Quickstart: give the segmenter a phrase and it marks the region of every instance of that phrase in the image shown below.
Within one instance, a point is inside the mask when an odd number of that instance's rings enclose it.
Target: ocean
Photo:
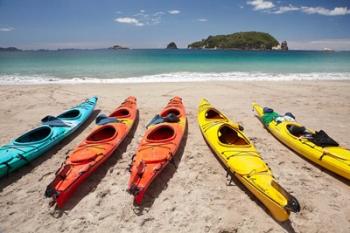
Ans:
[[[74,50],[40,51],[0,52],[0,84],[26,84],[49,83],[121,83],[144,82],[163,82],[225,80],[240,80],[244,81],[269,80],[350,80],[350,52],[294,51],[245,51],[223,50],[194,50],[180,49],[176,50],[156,49],[142,49],[116,50],[102,49],[100,50]]]

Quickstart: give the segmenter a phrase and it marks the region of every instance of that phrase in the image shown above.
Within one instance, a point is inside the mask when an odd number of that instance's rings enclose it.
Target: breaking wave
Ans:
[[[0,75],[0,85],[12,85],[16,84],[20,85],[53,84],[64,84],[97,83],[147,83],[170,82],[192,82],[215,81],[280,81],[303,80],[350,80],[350,72],[334,73],[271,73],[249,72],[236,72],[214,73],[184,72],[178,72],[174,73],[169,73],[123,78],[103,78],[105,79],[90,77],[85,77],[63,78],[41,75],[34,75],[30,76],[22,75]]]

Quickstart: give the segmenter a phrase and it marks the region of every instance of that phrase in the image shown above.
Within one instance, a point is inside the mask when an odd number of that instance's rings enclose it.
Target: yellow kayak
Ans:
[[[279,140],[292,150],[305,157],[315,163],[347,179],[350,179],[350,151],[347,149],[340,146],[319,146],[314,143],[307,137],[301,134],[297,135],[292,134],[289,129],[292,127],[304,127],[296,121],[291,121],[287,120],[279,123],[274,120],[264,126]],[[262,120],[264,113],[263,108],[259,105],[253,102],[252,106],[260,120]],[[310,129],[305,129],[306,132],[314,133],[316,132]]]
[[[250,140],[245,135],[238,124],[231,121],[222,113],[216,109],[206,100],[202,99],[199,106],[198,113],[198,122],[202,133],[205,139],[211,148],[227,168],[231,172],[237,177],[240,182],[248,188],[267,208],[275,219],[281,222],[288,220],[290,212],[300,212],[300,207],[296,198],[283,189],[275,180],[270,169],[261,157]]]

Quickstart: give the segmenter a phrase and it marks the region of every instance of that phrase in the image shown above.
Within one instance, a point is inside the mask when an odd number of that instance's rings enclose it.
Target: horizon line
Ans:
[[[229,51],[279,51],[283,51],[284,50],[265,49],[267,50],[251,49],[238,49],[234,48],[230,49],[212,48],[197,48],[179,47],[175,49],[169,49],[165,47],[164,48],[150,47],[125,47],[118,49],[113,49],[112,47],[90,48],[54,48],[48,49],[44,48],[32,49],[21,49],[20,47],[14,46],[0,46],[0,49],[16,48],[19,51],[10,51],[13,52],[38,51],[48,51],[69,50],[208,50]],[[350,51],[350,47],[349,49],[330,49],[328,48],[312,49],[290,48],[286,51],[323,51],[328,52],[326,51],[335,52]]]

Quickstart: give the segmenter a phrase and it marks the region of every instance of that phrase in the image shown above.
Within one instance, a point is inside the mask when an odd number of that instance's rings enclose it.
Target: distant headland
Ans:
[[[3,48],[5,47],[0,47],[0,51],[10,51],[8,52],[22,51],[22,50],[15,47],[11,47]]]
[[[226,49],[249,50],[270,50],[274,49],[279,50],[288,50],[287,42],[283,42],[282,47],[280,44],[274,37],[267,33],[251,31],[252,32],[239,32],[231,34],[225,35],[220,35],[210,36],[206,39],[202,39],[201,41],[197,41],[192,43],[188,45],[188,48],[193,49]]]

